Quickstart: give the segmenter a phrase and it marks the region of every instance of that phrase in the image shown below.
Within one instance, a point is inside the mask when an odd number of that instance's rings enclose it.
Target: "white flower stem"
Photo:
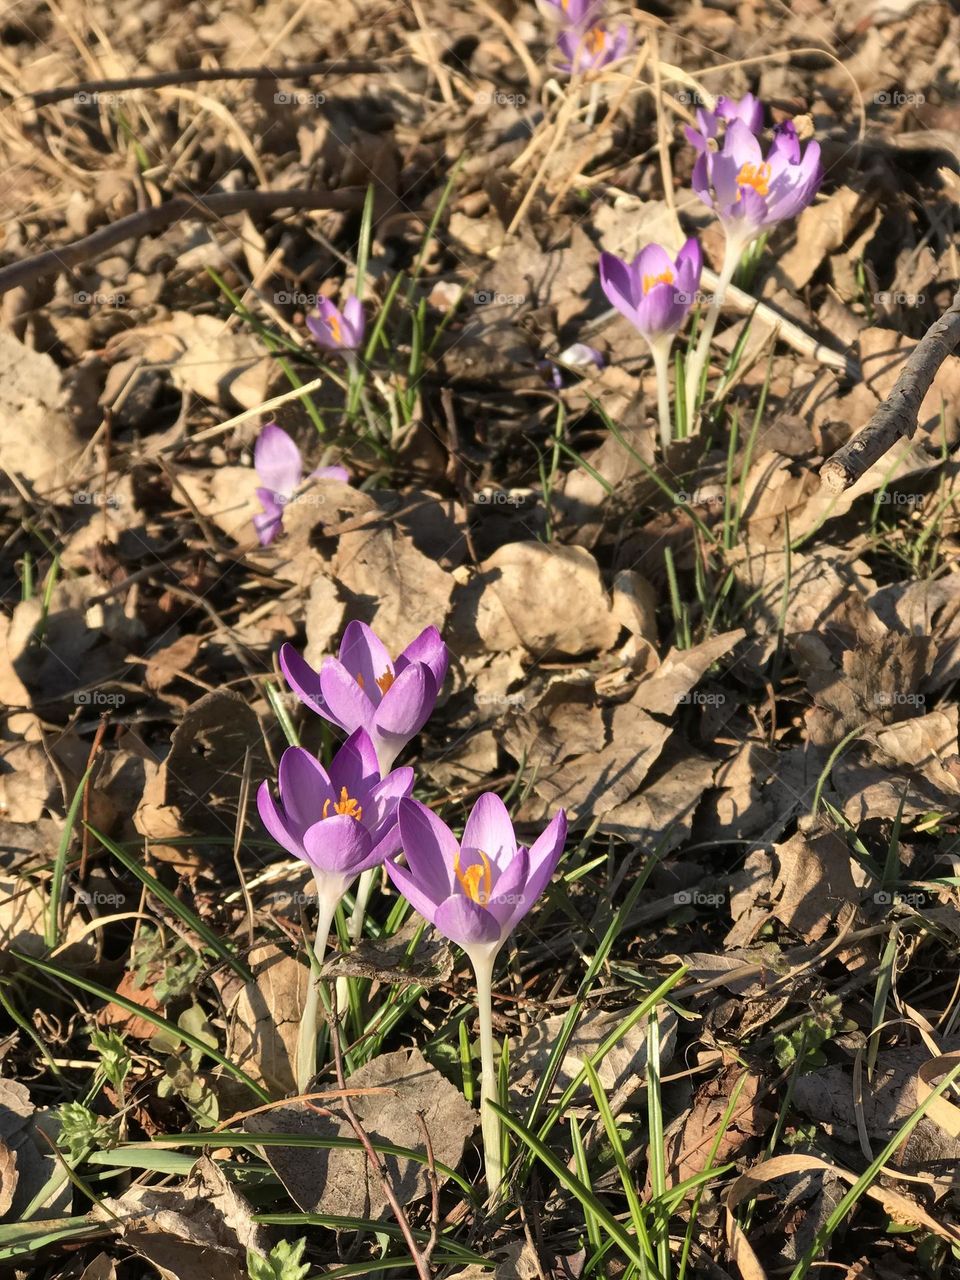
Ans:
[[[734,236],[727,232],[722,266],[717,279],[717,284],[700,333],[696,348],[685,370],[686,414],[687,429],[689,434],[694,434],[696,403],[704,368],[709,358],[710,347],[728,287],[733,277],[743,252],[751,238],[742,234]]]
[[[658,412],[661,446],[665,457],[672,440],[672,429],[669,378],[670,353],[672,345],[672,334],[668,337],[649,344],[657,377]]]
[[[495,1047],[492,1018],[492,975],[499,948],[478,948],[468,953],[475,972],[480,1033],[481,1076],[480,1111],[486,1179],[489,1199],[494,1201],[499,1191],[502,1177],[501,1156],[501,1127],[499,1117],[487,1104],[498,1099],[498,1083],[495,1059]]]
[[[306,998],[297,1045],[297,1058],[296,1073],[298,1093],[305,1093],[316,1072],[318,1033],[318,1019],[320,992],[320,978],[311,965]],[[330,930],[339,900],[339,895],[321,893],[318,898],[318,908],[319,912],[314,951],[318,968],[322,965]]]

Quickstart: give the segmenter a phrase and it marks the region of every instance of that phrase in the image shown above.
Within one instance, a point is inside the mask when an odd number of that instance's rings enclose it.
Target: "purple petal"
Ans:
[[[263,513],[255,514],[252,521],[261,545],[266,546],[270,544],[282,529],[283,512],[284,508],[277,500],[273,491],[265,488],[256,488],[256,495],[263,508]]]
[[[374,706],[379,704],[383,696],[378,680],[394,674],[394,665],[386,648],[368,625],[359,621],[351,621],[344,630],[339,651],[339,659],[350,675],[355,679]]]
[[[339,749],[330,764],[330,780],[334,794],[339,795],[341,788],[346,787],[348,795],[357,798],[362,805],[370,804],[374,789],[380,782],[380,772],[375,747],[367,731],[363,728],[358,728]]]
[[[331,718],[323,698],[319,673],[312,668],[291,643],[284,643],[281,647],[279,655],[280,666],[288,684],[306,706],[327,719]]]
[[[351,673],[336,658],[326,658],[320,673],[320,685],[327,717],[349,734],[360,728],[364,728],[375,738],[374,716],[376,708]]]
[[[358,347],[362,341],[365,328],[365,317],[362,302],[355,296],[351,296],[344,305],[343,314],[345,333],[345,345],[354,348]]]
[[[266,488],[285,497],[292,495],[300,483],[302,475],[302,461],[299,449],[286,432],[274,423],[269,423],[264,426],[257,439],[254,450],[254,464],[256,472]]]
[[[695,237],[691,237],[686,240],[676,257],[677,281],[685,293],[696,292],[699,286],[703,262],[702,250],[699,242]]]
[[[644,277],[656,277],[667,274],[673,280],[675,270],[675,266],[668,253],[658,243],[650,243],[643,248],[634,260],[632,267],[633,274],[640,283],[641,292],[646,292],[643,283]]]
[[[435,925],[438,902],[425,891],[407,868],[403,868],[394,860],[388,858],[385,864],[388,874],[396,887],[407,899],[418,913],[431,923]]]
[[[510,864],[518,851],[512,820],[502,800],[494,793],[488,792],[481,795],[475,803],[466,823],[461,844],[466,865],[468,855],[475,851],[483,851],[502,874]]]
[[[529,876],[523,892],[523,899],[513,919],[518,919],[529,910],[542,893],[552,876],[562,854],[567,835],[568,826],[565,812],[560,810],[540,836],[529,849]]]
[[[375,714],[375,725],[378,732],[388,739],[407,741],[422,728],[429,716],[436,701],[437,689],[432,671],[423,664],[418,663],[407,667],[399,673],[384,695]]]
[[[748,163],[759,167],[763,159],[760,143],[755,136],[741,120],[737,119],[728,124],[721,154],[735,160],[738,168]]]
[[[395,668],[398,674],[408,665],[419,662],[429,667],[433,674],[438,692],[443,685],[449,665],[449,651],[436,626],[428,626],[408,645],[398,657]]]
[[[396,821],[399,801],[410,796],[413,788],[415,777],[413,768],[402,767],[392,771],[380,782],[373,787],[369,793],[368,804],[372,805],[370,826],[376,833],[386,823]]]
[[[487,944],[499,941],[502,935],[499,923],[492,914],[462,894],[452,894],[436,908],[433,922],[438,930],[451,940],[466,949],[481,943]]]
[[[332,465],[318,468],[312,473],[312,478],[321,479],[331,479],[339,481],[343,483],[349,483],[352,478],[348,469],[339,465]]]
[[[640,297],[639,279],[633,268],[626,262],[607,252],[603,252],[600,256],[599,264],[600,282],[608,301],[632,323],[636,324],[636,312]]]
[[[654,341],[666,334],[675,332],[682,322],[687,310],[686,304],[678,300],[678,292],[674,285],[663,283],[655,286],[645,296],[638,309],[637,328],[650,341]]]
[[[328,350],[342,350],[346,344],[346,335],[344,329],[344,318],[336,307],[327,298],[320,298],[317,304],[317,314],[311,314],[306,317],[306,323],[316,343],[322,348]]]
[[[800,143],[794,123],[788,120],[776,126],[774,130],[774,139],[770,155],[771,161],[775,155],[782,156],[789,164],[799,164],[801,157]]]
[[[505,934],[519,919],[518,911],[522,908],[526,909],[524,892],[529,878],[529,855],[526,849],[520,848],[505,869],[495,885],[495,892],[485,907],[494,915]]]
[[[459,853],[459,844],[450,829],[430,810],[419,801],[404,798],[400,802],[398,808],[399,827],[403,850],[413,876],[435,902],[440,902],[454,891],[455,881],[453,868]]]
[[[290,747],[283,752],[278,769],[278,783],[281,800],[289,826],[300,835],[310,826],[321,820],[324,801],[334,801],[335,795],[327,772],[316,758],[307,750],[297,747]]]
[[[264,781],[259,788],[257,794],[257,805],[260,818],[269,835],[292,855],[303,859],[304,855],[299,832],[292,832],[289,828],[284,814],[274,799],[268,782]]]
[[[709,155],[705,152],[700,155],[695,163],[691,179],[691,185],[698,198],[709,207],[713,207],[713,198],[710,188],[710,176],[711,168]]]
[[[307,859],[314,868],[323,872],[349,876],[358,873],[371,850],[372,844],[370,834],[361,822],[347,815],[334,815],[315,824],[304,833],[303,844]]]

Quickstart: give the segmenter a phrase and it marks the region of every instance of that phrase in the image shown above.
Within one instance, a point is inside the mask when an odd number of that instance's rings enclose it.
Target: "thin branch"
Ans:
[[[822,486],[831,493],[840,493],[850,487],[903,436],[911,440],[917,428],[921,405],[943,363],[960,342],[960,290],[950,307],[930,328],[911,353],[889,396],[879,407],[867,425],[823,464],[820,474]]]
[[[365,190],[349,188],[338,192],[323,192],[307,190],[230,192],[199,196],[180,196],[152,208],[135,213],[102,227],[84,238],[20,261],[0,269],[0,294],[52,272],[65,271],[86,260],[97,256],[125,240],[157,233],[172,223],[187,217],[208,216],[220,218],[244,211],[263,214],[282,209],[317,209],[352,210],[362,208]]]
[[[332,60],[276,67],[180,69],[139,77],[129,77],[81,82],[48,90],[25,94],[15,100],[29,99],[36,108],[72,98],[78,94],[97,95],[129,90],[150,89],[176,85],[249,79],[302,79],[317,75],[335,74],[340,75],[380,73],[391,69],[380,62],[361,59],[357,60]]]
[[[417,1272],[418,1280],[431,1280],[433,1271],[429,1263],[429,1255],[420,1250],[413,1235],[409,1220],[393,1189],[388,1173],[377,1153],[344,1092],[341,1103],[342,1112],[364,1149],[368,1162],[380,1177],[384,1192],[400,1228]],[[346,1082],[344,1073],[336,1008],[327,1016],[337,1081],[340,1090],[346,1091]]]

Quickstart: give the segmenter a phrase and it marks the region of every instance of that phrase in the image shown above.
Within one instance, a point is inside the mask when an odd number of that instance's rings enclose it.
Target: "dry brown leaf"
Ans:
[[[773,846],[780,867],[771,892],[777,899],[771,914],[805,940],[816,941],[823,937],[833,920],[842,928],[856,908],[868,875],[860,864],[853,859],[842,837],[834,831],[824,831],[810,835],[799,831],[786,843]]]
[[[6,330],[0,337],[0,469],[17,474],[27,480],[39,494],[46,494],[70,481],[73,464],[83,448],[83,443],[69,416],[59,368],[50,355],[25,346]]]
[[[778,260],[778,272],[795,292],[801,290],[813,276],[823,259],[845,244],[856,222],[869,211],[872,201],[865,198],[862,193],[844,185],[825,199],[810,206],[801,213],[797,224],[794,247]]]
[[[669,1125],[664,1134],[665,1173],[667,1188],[705,1171],[715,1146],[714,1165],[725,1163],[742,1154],[755,1139],[763,1135],[774,1120],[774,1114],[762,1106],[758,1098],[762,1081],[760,1076],[748,1072],[731,1112],[731,1100],[745,1073],[739,1066],[729,1066],[699,1089],[691,1106]],[[729,1110],[729,1120],[717,1143],[719,1131]]]
[[[301,960],[288,955],[270,943],[257,946],[249,953],[248,962],[256,981],[243,986],[232,1009],[228,1029],[227,1056],[256,1081],[265,1085],[273,1096],[283,1096],[296,1092],[295,1068],[297,1044],[310,969]]]
[[[555,1015],[541,1020],[526,1029],[511,1047],[511,1087],[523,1094],[531,1092],[547,1068],[564,1020],[564,1015]],[[624,1018],[626,1011],[591,1009],[583,1014],[577,1023],[557,1072],[553,1087],[555,1093],[562,1092],[582,1069],[584,1059],[595,1053],[605,1038],[610,1035]],[[644,1018],[627,1032],[597,1066],[597,1074],[601,1084],[608,1093],[621,1088],[633,1078],[639,1083],[646,1071],[648,1018]],[[665,1067],[672,1061],[676,1041],[677,1019],[672,1010],[660,1012],[660,1064]],[[589,1095],[589,1087],[585,1082],[582,1087]]]
[[[462,1157],[464,1146],[478,1121],[477,1113],[467,1104],[462,1094],[425,1060],[419,1050],[399,1050],[372,1060],[352,1074],[345,1083],[352,1088],[387,1087],[390,1092],[354,1097],[353,1110],[370,1139],[423,1152],[425,1140],[416,1113],[423,1112],[437,1162],[455,1169]],[[264,1157],[280,1178],[292,1198],[304,1212],[359,1216],[378,1220],[391,1212],[379,1176],[372,1170],[362,1149],[305,1150],[270,1146],[263,1149]],[[244,1126],[249,1133],[283,1133],[356,1139],[352,1128],[343,1117],[322,1115],[296,1103],[245,1119]],[[397,1198],[405,1205],[430,1193],[426,1165],[385,1155],[383,1161]]]

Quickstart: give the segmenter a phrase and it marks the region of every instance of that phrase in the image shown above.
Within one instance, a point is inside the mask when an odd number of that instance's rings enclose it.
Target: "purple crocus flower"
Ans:
[[[742,249],[764,229],[795,215],[811,203],[823,179],[819,143],[810,141],[803,152],[792,121],[781,125],[775,131],[774,140],[765,159],[758,140],[742,120],[736,119],[728,126],[722,147],[718,152],[703,151],[695,164],[692,181],[693,188],[704,202],[715,210],[728,237]]]
[[[747,93],[740,101],[723,96],[718,97],[713,110],[697,109],[696,116],[698,127],[684,126],[684,132],[689,142],[700,152],[707,151],[710,140],[717,138],[721,121],[728,126],[739,119],[753,134],[759,134],[763,128],[764,118],[763,103],[751,93]]]
[[[536,0],[537,8],[546,19],[559,25],[583,28],[590,25],[603,4],[603,0]]]
[[[659,244],[648,244],[630,264],[605,251],[600,258],[600,277],[603,290],[611,304],[625,316],[652,345],[677,332],[696,299],[702,267],[702,254],[698,241],[691,237],[685,242],[674,261]]]
[[[263,428],[254,446],[254,466],[262,485],[255,490],[264,512],[253,517],[253,522],[262,546],[269,545],[281,530],[284,506],[293,498],[303,479],[303,463],[298,447],[285,431],[274,423],[268,423]],[[338,465],[318,468],[311,475],[316,478],[329,478],[349,482],[350,475],[346,468]]]
[[[353,351],[360,346],[364,336],[365,320],[363,305],[357,297],[351,296],[344,305],[342,312],[327,299],[319,298],[317,305],[317,314],[306,316],[306,323],[316,343],[325,350],[338,351]]]
[[[267,831],[285,850],[311,865],[322,900],[337,902],[358,874],[399,851],[398,802],[412,793],[414,770],[404,767],[387,774],[383,779],[373,742],[365,731],[359,728],[340,748],[327,771],[311,753],[297,746],[286,749],[281,758],[278,771],[279,803],[265,780],[257,793],[258,812]]]
[[[386,862],[387,871],[396,886],[420,914],[474,959],[476,954],[495,956],[518,921],[529,912],[552,876],[562,852],[567,832],[567,819],[561,809],[530,848],[518,845],[511,819],[501,799],[491,792],[480,795],[467,821],[461,843],[457,841],[450,829],[424,805],[414,799],[403,799],[399,806],[399,829],[407,867],[400,866],[392,856]]]
[[[436,627],[426,627],[394,661],[368,625],[354,620],[345,628],[337,658],[328,657],[317,673],[290,643],[282,645],[279,663],[290,686],[307,706],[348,733],[364,728],[372,740],[385,775],[402,747],[422,728],[433,709],[448,668],[449,653]]]
[[[624,56],[630,48],[630,34],[627,25],[621,24],[613,33],[606,24],[597,23],[585,29],[572,26],[564,30],[556,42],[565,59],[559,65],[559,69],[569,74],[581,73],[599,69]]]

